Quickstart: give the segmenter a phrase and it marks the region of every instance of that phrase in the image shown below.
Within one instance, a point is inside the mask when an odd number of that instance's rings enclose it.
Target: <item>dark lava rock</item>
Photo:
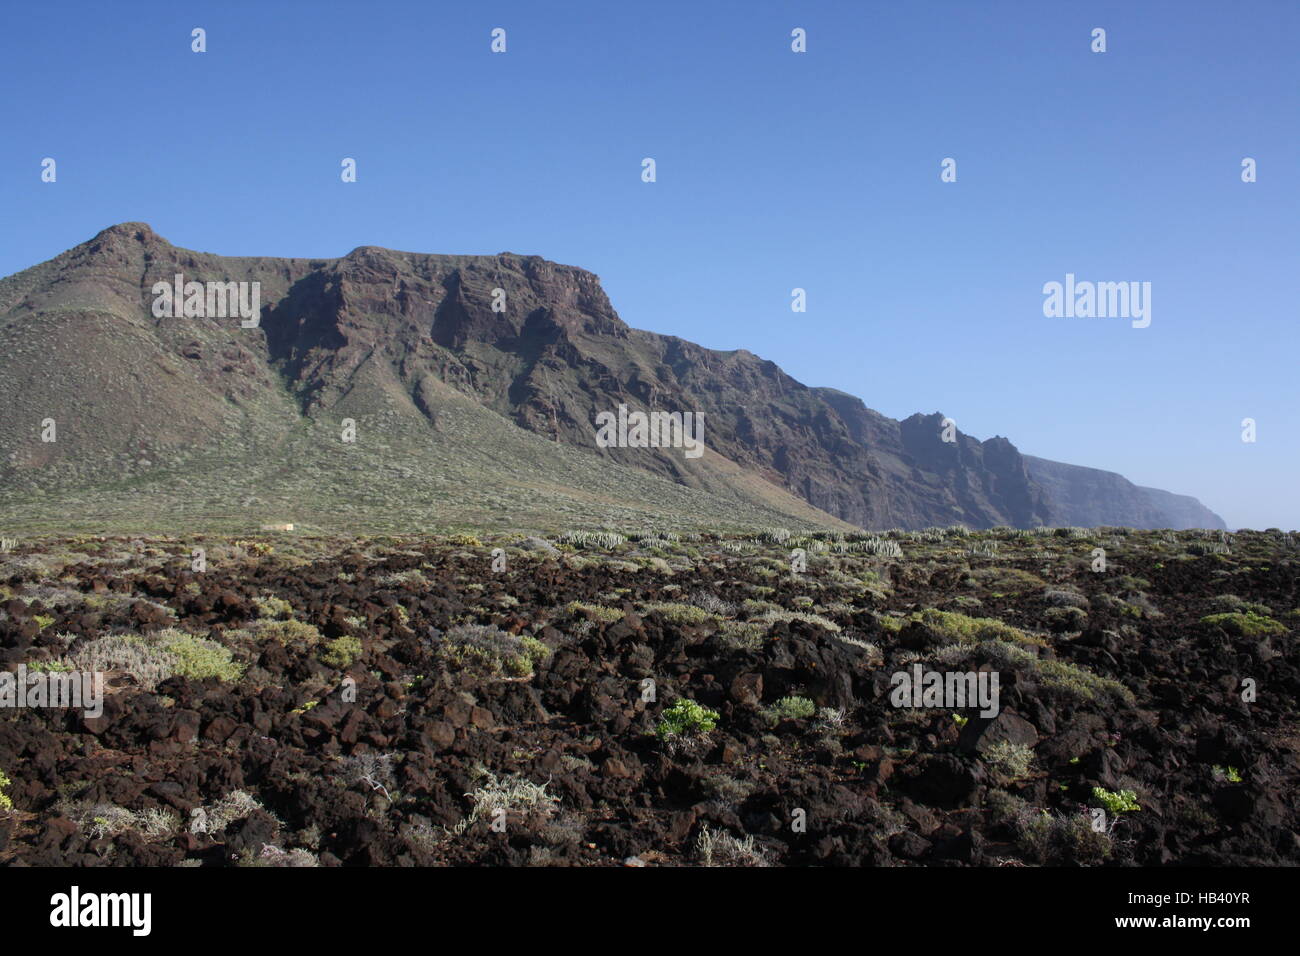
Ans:
[[[1004,709],[992,718],[971,716],[960,732],[958,745],[964,752],[985,752],[993,745],[1002,742],[1033,748],[1039,743],[1039,734],[1032,723],[1010,710]]]
[[[931,851],[932,845],[928,840],[916,833],[909,830],[893,835],[889,841],[889,848],[896,855],[907,860],[919,860]]]
[[[971,765],[954,755],[942,754],[926,758],[922,764],[920,772],[907,781],[906,785],[913,798],[922,802],[946,808],[954,808],[969,803],[984,780],[984,773],[982,769]]]
[[[237,854],[243,851],[249,851],[255,856],[259,854],[264,846],[275,843],[276,827],[275,821],[264,812],[256,811],[246,819],[232,824],[226,830],[225,844],[229,852]]]

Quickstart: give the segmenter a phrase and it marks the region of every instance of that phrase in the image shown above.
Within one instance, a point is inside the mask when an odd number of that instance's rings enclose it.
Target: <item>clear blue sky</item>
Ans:
[[[840,387],[892,417],[941,410],[978,439],[1005,434],[1024,452],[1118,471],[1137,482],[1197,496],[1234,526],[1300,528],[1300,331],[1300,2],[757,2],[283,3],[229,1],[6,4],[0,31],[5,76],[0,154],[0,275],[43,261],[115,222],[143,219],[174,244],[222,254],[332,257],[366,244],[430,253],[533,253],[596,271],[626,322],[722,349],[747,347],[809,384]],[[1041,286],[1070,272],[1082,279],[1152,282],[1152,326],[1134,330],[1125,319],[1046,319]],[[489,53],[491,28],[506,28],[508,53]],[[358,183],[340,182],[341,158],[358,159]],[[791,28],[808,30],[808,53],[790,52]],[[43,157],[58,160],[58,183],[39,182]],[[190,53],[190,30],[207,29],[208,53]],[[790,312],[791,288],[807,289],[808,313]],[[940,183],[942,158],[958,160],[958,182]],[[1240,161],[1257,159],[1258,183],[1240,182]],[[1107,53],[1089,51],[1092,28],[1107,29]],[[1242,418],[1258,420],[1258,442],[1240,441]],[[642,183],[640,161],[655,157],[659,182]]]

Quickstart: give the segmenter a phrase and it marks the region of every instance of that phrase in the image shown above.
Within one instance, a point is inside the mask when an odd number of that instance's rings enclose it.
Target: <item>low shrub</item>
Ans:
[[[151,691],[161,682],[176,674],[197,681],[213,676],[222,681],[236,681],[242,676],[243,666],[234,661],[229,649],[213,641],[172,628],[168,628],[153,635],[109,635],[87,643],[65,659],[69,669],[81,671],[121,671],[131,675],[143,689]]]
[[[158,646],[176,659],[174,673],[193,680],[199,680],[214,677],[222,681],[237,681],[243,672],[243,667],[232,660],[231,652],[221,644],[171,628],[157,633]]]
[[[566,608],[567,612],[574,617],[581,616],[591,621],[602,624],[612,624],[623,619],[624,614],[622,610],[601,605],[587,604],[573,600]]]
[[[531,677],[537,665],[550,654],[550,649],[535,637],[510,634],[491,625],[465,624],[450,628],[435,652],[444,659],[466,670],[488,677],[509,677],[524,678]]]
[[[1039,811],[1027,810],[1019,815],[1012,825],[1016,833],[1018,849],[1035,862],[1050,865],[1073,864],[1085,865],[1101,863],[1112,854],[1113,845],[1109,832],[1094,830],[1087,814],[1053,815],[1044,810]]]
[[[1000,640],[1018,644],[1044,644],[1043,639],[1028,634],[1020,629],[996,619],[973,617],[957,612],[928,608],[912,615],[912,620],[917,620],[946,641],[961,643],[973,643],[996,640]]]
[[[1114,816],[1124,812],[1138,811],[1140,808],[1136,801],[1137,797],[1135,792],[1131,790],[1110,791],[1098,786],[1093,788],[1092,796],[1098,803]]]
[[[666,623],[676,626],[697,626],[715,618],[715,616],[701,608],[691,604],[671,602],[657,602],[644,605],[645,614],[658,614]]]
[[[717,712],[704,707],[693,700],[682,698],[663,710],[654,733],[662,740],[700,736],[713,730],[719,717]]]
[[[1279,636],[1287,634],[1287,628],[1279,622],[1253,611],[1242,612],[1230,612],[1208,615],[1200,619],[1201,624],[1221,628],[1233,636],[1254,638],[1258,637]]]
[[[252,599],[260,618],[267,619],[286,619],[293,616],[293,607],[287,600],[271,595],[264,595]]]
[[[816,712],[815,702],[805,697],[795,696],[787,696],[778,700],[768,709],[768,713],[774,722],[789,719],[804,719],[811,718]]]
[[[1015,783],[1028,775],[1033,756],[1033,750],[1026,745],[1013,743],[1004,740],[995,743],[984,753],[984,759],[1000,783]]]
[[[361,641],[353,636],[342,636],[326,643],[324,651],[320,655],[321,661],[327,665],[339,670],[345,670],[349,667],[361,656],[363,649]]]
[[[724,831],[713,831],[705,824],[701,829],[696,842],[696,851],[701,864],[707,867],[723,866],[742,867],[765,867],[769,865],[766,853],[757,846],[752,835],[738,838]]]
[[[274,640],[288,648],[302,651],[317,644],[323,639],[316,626],[300,621],[292,620],[260,620],[252,622],[246,626],[260,640]]]

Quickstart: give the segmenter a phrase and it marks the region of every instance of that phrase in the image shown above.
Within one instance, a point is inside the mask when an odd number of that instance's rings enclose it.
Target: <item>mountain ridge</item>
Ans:
[[[1129,516],[1148,522],[1219,519],[1193,499],[1098,477],[1109,473],[1023,456],[1006,437],[980,441],[958,431],[945,443],[940,413],[892,420],[841,390],[807,386],[745,349],[721,351],[629,326],[617,314],[595,273],[512,252],[489,256],[423,254],[362,245],[334,259],[220,256],[174,247],[144,223],[121,223],[38,266],[0,280],[0,331],[8,348],[0,364],[0,399],[27,416],[0,428],[0,474],[14,489],[36,485],[66,495],[60,468],[83,481],[111,462],[132,480],[150,483],[149,471],[203,452],[235,447],[261,467],[284,453],[286,435],[315,430],[319,442],[344,417],[353,417],[384,462],[402,468],[396,436],[429,453],[429,468],[456,470],[446,457],[493,458],[489,450],[446,439],[451,415],[467,414],[504,444],[522,440],[480,415],[473,403],[515,428],[591,458],[587,473],[606,466],[631,469],[713,498],[823,525],[913,528],[961,523],[976,527],[1082,523],[1073,517]],[[261,323],[250,330],[224,320],[156,318],[149,309],[152,285],[180,273],[189,281],[261,283]],[[676,449],[595,447],[594,417],[619,406],[705,415],[707,454],[693,462]],[[72,432],[67,445],[40,448],[33,422],[62,416]],[[317,449],[312,460],[335,479],[342,459]],[[562,486],[569,467],[555,459],[542,470]],[[21,357],[40,346],[53,361]],[[85,392],[102,396],[101,408],[85,401]],[[442,435],[443,444],[430,450],[425,439]],[[134,389],[117,372],[130,368]]]

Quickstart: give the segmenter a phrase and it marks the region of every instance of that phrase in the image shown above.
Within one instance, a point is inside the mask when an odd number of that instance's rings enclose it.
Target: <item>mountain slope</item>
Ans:
[[[594,274],[531,256],[444,256],[361,247],[336,260],[221,257],[173,247],[142,223],[114,226],[47,263],[0,281],[0,517],[21,515],[34,494],[44,497],[38,512],[70,519],[87,510],[158,515],[231,514],[232,520],[313,511],[318,522],[536,523],[547,517],[576,525],[622,520],[912,528],[957,523],[974,526],[1084,523],[1164,524],[1166,511],[1187,516],[1186,504],[1146,494],[1147,509],[1105,501],[1112,484],[1039,466],[1042,480],[1007,439],[941,441],[941,414],[893,421],[840,391],[806,387],[749,351],[712,351],[678,338],[632,329],[618,318]],[[634,410],[703,413],[706,453],[691,459],[680,448],[596,447],[594,418],[621,405]],[[261,324],[243,329],[237,319],[154,317],[152,287],[179,274],[187,281],[261,283]],[[58,441],[41,442],[41,422],[53,418]],[[356,421],[356,443],[341,441],[344,418]],[[1098,521],[1073,521],[1087,509]]]

